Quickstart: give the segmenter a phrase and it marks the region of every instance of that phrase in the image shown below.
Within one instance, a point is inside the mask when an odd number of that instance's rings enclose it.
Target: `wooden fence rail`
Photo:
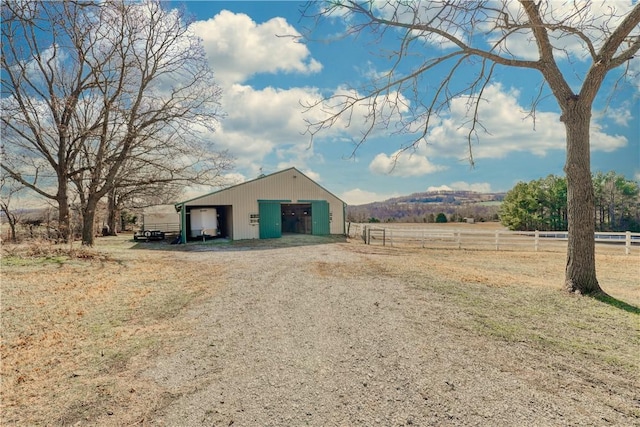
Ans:
[[[435,228],[416,228],[388,227],[377,225],[350,223],[348,227],[350,237],[361,237],[366,244],[388,246],[406,246],[428,248],[437,248],[442,247],[462,249],[505,250],[530,250],[535,251],[544,250],[553,251],[566,249],[567,231],[537,231],[525,232],[498,230],[474,230]],[[626,255],[640,251],[640,233],[624,232],[597,232],[594,237],[598,248],[609,248],[613,250],[624,249]]]

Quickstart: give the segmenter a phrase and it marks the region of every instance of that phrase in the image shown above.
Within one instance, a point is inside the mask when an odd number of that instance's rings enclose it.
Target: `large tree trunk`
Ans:
[[[117,195],[115,189],[109,192],[108,198],[107,215],[107,219],[108,235],[115,236],[117,235],[119,224],[119,211],[117,201]]]
[[[71,235],[71,226],[69,202],[67,191],[67,184],[66,177],[59,177],[58,182],[58,189],[56,197],[56,200],[58,204],[58,237],[65,243],[69,242]]]
[[[87,246],[93,246],[94,244],[95,227],[94,227],[97,202],[92,196],[87,201],[85,208],[83,209],[82,232],[82,245]]]
[[[563,119],[566,128],[567,138],[567,153],[565,169],[567,180],[568,238],[567,260],[565,276],[565,286],[568,291],[584,294],[596,294],[602,292],[596,277],[595,254],[595,222],[593,217],[594,207],[594,191],[590,168],[590,146],[589,142],[590,120],[590,110],[577,105],[569,112],[565,112]]]

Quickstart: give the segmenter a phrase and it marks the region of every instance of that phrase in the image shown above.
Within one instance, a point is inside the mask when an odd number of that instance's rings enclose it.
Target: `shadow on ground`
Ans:
[[[593,297],[597,300],[606,304],[610,305],[614,307],[633,314],[640,315],[640,308],[620,300],[607,294],[601,294]]]
[[[338,243],[343,243],[347,241],[347,237],[334,235],[328,236],[321,236],[301,234],[284,234],[283,237],[270,239],[255,239],[245,240],[213,239],[204,241],[190,241],[185,244],[171,244],[171,240],[167,239],[163,241],[137,242],[131,249],[161,250],[181,252],[231,251],[263,250],[270,249],[311,246]]]

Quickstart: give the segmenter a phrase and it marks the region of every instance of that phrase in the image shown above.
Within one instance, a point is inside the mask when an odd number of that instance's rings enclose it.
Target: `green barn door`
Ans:
[[[259,205],[259,235],[260,239],[277,238],[281,237],[282,233],[281,226],[281,208],[280,201],[258,201]]]
[[[330,235],[329,206],[327,201],[321,200],[323,201],[311,201],[312,225],[312,235]]]

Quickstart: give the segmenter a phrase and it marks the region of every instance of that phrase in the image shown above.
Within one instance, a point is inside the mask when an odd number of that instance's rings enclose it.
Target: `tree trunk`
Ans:
[[[87,205],[83,210],[82,233],[82,246],[94,246],[94,228],[95,216],[97,201],[95,201],[90,197],[87,201]]]
[[[117,197],[115,189],[109,192],[108,198],[107,215],[107,219],[108,235],[115,236],[117,235],[119,223],[118,219],[119,219],[118,211],[119,211],[117,203]]]
[[[590,120],[590,110],[575,103],[571,111],[565,111],[564,120],[567,136],[567,150],[565,170],[567,181],[568,237],[567,260],[565,275],[565,286],[568,291],[583,294],[596,294],[602,292],[596,277],[595,254],[595,222],[593,216],[595,206],[593,185],[590,168],[590,146],[589,142]]]
[[[18,242],[17,241],[16,230],[16,219],[11,217],[7,215],[7,219],[9,223],[10,229],[10,241],[14,243]]]
[[[64,243],[70,242],[71,234],[71,227],[69,201],[67,193],[67,184],[66,177],[59,177],[58,182],[58,189],[56,197],[56,201],[58,202],[58,238]]]

